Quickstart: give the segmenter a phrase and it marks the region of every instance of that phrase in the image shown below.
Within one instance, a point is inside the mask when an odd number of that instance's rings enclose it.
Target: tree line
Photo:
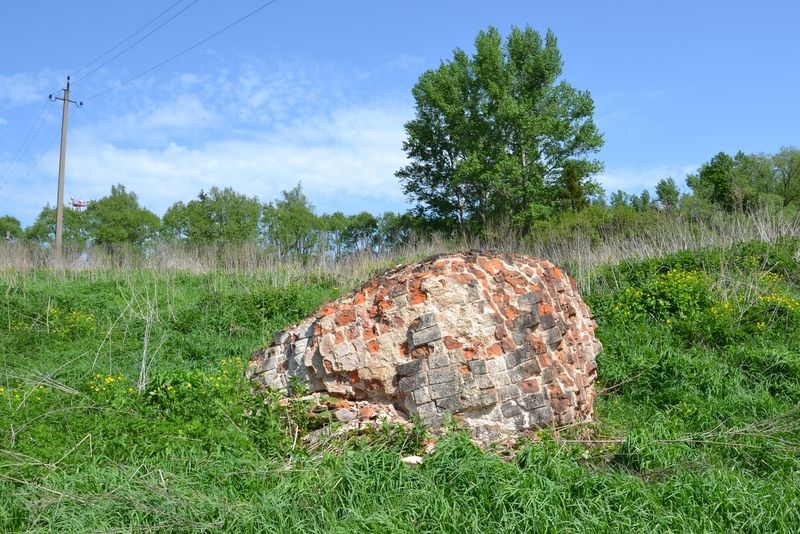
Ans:
[[[79,246],[112,246],[122,243],[144,246],[158,240],[205,245],[256,242],[280,255],[343,254],[392,248],[407,241],[414,234],[440,233],[446,236],[482,236],[496,228],[506,228],[523,237],[590,209],[641,212],[655,211],[700,213],[716,210],[740,212],[767,207],[792,208],[800,204],[800,149],[785,146],[774,154],[718,153],[685,180],[690,192],[683,194],[672,176],[661,179],[654,190],[633,194],[620,190],[607,196],[595,177],[604,167],[594,156],[603,145],[603,137],[593,120],[594,103],[589,91],[576,89],[562,78],[563,60],[554,34],[549,31],[543,36],[529,27],[512,29],[506,39],[492,27],[477,34],[472,55],[458,48],[436,68],[423,73],[411,91],[415,102],[415,116],[405,124],[406,138],[403,147],[409,162],[395,173],[412,207],[407,213],[317,214],[299,185],[266,204],[228,188],[200,191],[196,199],[171,205],[162,218],[140,206],[136,195],[120,184],[112,187],[110,195],[89,203],[85,212],[64,211],[64,240]],[[33,224],[23,231],[19,221],[10,216],[0,217],[0,235],[47,244],[54,238],[55,208],[46,205]]]
[[[146,247],[157,242],[182,243],[205,246],[240,244],[246,242],[256,242],[278,255],[305,256],[327,253],[337,255],[365,251],[378,251],[392,248],[406,241],[413,230],[413,219],[409,216],[388,212],[377,216],[365,211],[350,216],[340,212],[318,215],[299,184],[272,202],[263,203],[256,197],[249,197],[230,188],[213,187],[208,191],[200,191],[197,198],[186,203],[179,201],[170,206],[161,218],[140,204],[137,195],[120,184],[112,187],[109,195],[89,203],[85,211],[64,210],[64,242],[80,248],[91,246],[110,247],[122,244]],[[0,229],[14,239],[24,239],[44,245],[53,243],[55,235],[55,208],[46,205],[33,224],[23,230],[18,220],[9,216],[0,218]]]

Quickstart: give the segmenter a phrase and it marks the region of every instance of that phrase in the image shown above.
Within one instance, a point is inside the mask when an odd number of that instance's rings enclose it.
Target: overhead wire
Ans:
[[[75,77],[83,71],[98,61],[124,44],[146,28],[183,1],[184,0],[178,0],[169,6],[125,38],[110,48],[87,63],[78,70],[71,74],[70,77]]]
[[[169,63],[211,40],[277,2],[279,0],[269,0],[241,17],[177,53],[114,86],[108,88],[83,100],[92,100],[120,88]],[[36,119],[23,140],[14,157],[0,179],[0,183],[8,177],[27,152],[50,114],[52,107],[48,107],[47,102],[42,107]],[[200,0],[193,1],[149,32],[114,56],[73,81],[85,79],[124,54],[196,4]],[[123,40],[104,52],[76,71],[76,75],[83,71],[127,42],[170,11],[184,0],[177,0]],[[24,176],[0,203],[0,207],[5,205],[16,192],[25,180],[30,176],[58,138],[60,133],[56,134],[47,145]]]
[[[24,137],[12,159],[0,178],[0,186],[11,175],[27,152],[44,124],[51,113],[52,107],[48,105],[50,101],[45,101],[36,118]]]
[[[56,133],[48,144],[35,161],[31,167],[22,178],[18,180],[16,185],[0,203],[0,207],[4,206],[8,201],[17,191],[21,185],[22,185],[38,166],[45,155],[51,148],[60,135],[60,131]]]
[[[273,4],[279,0],[270,0],[243,16],[210,35],[155,65],[121,82],[85,99],[83,102],[97,98],[122,87],[133,81],[165,65],[198,47],[214,38]]]
[[[187,10],[200,1],[198,0],[194,0],[152,30],[106,61],[98,65],[87,73],[73,81],[84,80],[105,66],[109,64],[127,52],[162,28],[170,22],[182,14]]]
[[[52,138],[34,161],[30,168],[18,179],[16,184],[0,202],[0,207],[4,206],[14,195],[38,167],[41,161],[50,150],[56,141],[60,137],[61,131],[57,130]],[[42,128],[54,107],[50,106],[47,113],[38,126],[36,133]],[[81,113],[76,113],[72,118],[71,124],[73,127],[76,122],[80,122],[81,118]],[[35,133],[29,142],[28,150],[36,136]],[[80,107],[76,109],[82,109]]]

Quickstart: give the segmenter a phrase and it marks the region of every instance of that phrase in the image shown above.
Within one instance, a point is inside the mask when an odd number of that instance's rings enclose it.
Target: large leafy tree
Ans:
[[[89,234],[87,230],[87,216],[86,212],[81,212],[71,209],[65,209],[63,213],[63,239],[64,243],[82,247],[86,244],[89,239]],[[26,228],[25,233],[25,237],[30,240],[41,243],[52,243],[55,239],[56,217],[56,207],[51,207],[48,203],[41,211],[32,225]]]
[[[314,252],[319,243],[320,235],[323,230],[322,223],[315,213],[313,206],[302,191],[302,187],[300,183],[289,191],[283,191],[280,198],[265,206],[263,217],[263,225],[266,241],[276,249],[280,255],[298,255],[304,258]]]
[[[773,155],[771,159],[773,164],[773,176],[771,192],[780,196],[785,206],[793,204],[796,205],[800,203],[800,150],[796,147],[782,147],[777,154]]]
[[[759,183],[762,179],[758,177],[762,172],[758,156],[752,155],[747,155],[740,151],[734,157],[721,151],[700,167],[697,173],[687,176],[686,182],[696,196],[726,211],[742,211],[751,207],[759,194]]]
[[[590,177],[602,169],[601,163],[588,157],[602,146],[603,139],[593,120],[594,104],[589,92],[577,90],[561,78],[563,63],[555,35],[549,31],[544,38],[530,27],[513,28],[505,43],[495,27],[480,32],[475,41],[475,54],[471,56],[456,48],[453,58],[424,73],[412,90],[416,105],[416,117],[404,125],[408,136],[403,146],[410,162],[396,173],[417,213],[434,225],[446,229],[470,229],[511,217],[516,223],[525,224],[549,214],[556,206],[560,192],[566,193],[568,207],[584,205],[575,195],[592,191]]]
[[[655,189],[658,202],[663,210],[671,211],[677,208],[680,197],[680,192],[675,181],[671,176],[660,180],[657,184]]]
[[[248,197],[235,191],[229,187],[222,189],[213,186],[208,192],[201,191],[196,199],[187,203],[177,202],[168,208],[163,217],[163,236],[187,240],[194,243],[203,244],[239,243],[256,240],[262,209],[260,202],[256,197]]]
[[[0,217],[0,240],[5,239],[19,239],[23,235],[21,224],[19,220],[12,216],[7,215]]]
[[[133,192],[126,191],[124,185],[119,184],[111,187],[111,194],[98,200],[90,202],[86,211],[87,227],[89,235],[93,242],[100,245],[129,244],[140,245],[157,234],[160,226],[160,218],[149,210],[139,205],[137,195]]]
[[[352,251],[359,251],[372,249],[377,239],[378,219],[369,212],[363,211],[347,218],[347,225],[343,234],[343,239],[347,248]]]

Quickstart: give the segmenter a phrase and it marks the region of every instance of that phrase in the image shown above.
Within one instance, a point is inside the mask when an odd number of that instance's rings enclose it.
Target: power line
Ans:
[[[85,99],[84,101],[88,101],[120,88],[129,83],[165,65],[207,42],[273,4],[279,0],[270,0],[252,11],[205,38],[199,41],[187,48],[151,67],[120,83]]]
[[[160,18],[178,4],[179,4],[184,0],[178,0],[129,35],[124,39],[101,54],[93,59],[71,75],[73,77],[107,55],[112,52],[135,36],[151,24]]]
[[[17,184],[1,202],[0,200],[0,207],[6,204],[6,203],[16,192],[22,184],[31,175],[45,155],[48,152],[59,136],[59,131],[53,137],[46,147],[37,158],[32,166],[28,171],[17,183]]]
[[[94,68],[86,74],[75,80],[76,81],[85,79],[102,68],[115,60],[130,50],[153,34],[196,4],[200,0],[193,0],[192,2],[173,15],[149,32],[109,59]],[[172,6],[174,6],[182,0],[181,0]],[[145,27],[151,23],[148,22]]]
[[[50,150],[60,135],[60,131],[57,131],[41,153],[37,157],[32,165],[22,177],[17,182],[15,186],[0,203],[0,207],[4,206],[14,195],[18,191],[20,187],[33,173],[37,168],[43,158]],[[77,112],[72,120],[72,126],[82,121],[82,114]],[[51,109],[52,109],[52,106],[47,106]]]
[[[46,101],[33,123],[24,137],[14,156],[0,178],[0,184],[6,180],[10,176],[25,155],[49,116],[52,108],[48,106]],[[47,108],[45,111],[45,105]]]

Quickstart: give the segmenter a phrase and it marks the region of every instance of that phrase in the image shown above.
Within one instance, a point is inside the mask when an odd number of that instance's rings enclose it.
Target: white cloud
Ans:
[[[50,93],[57,93],[63,86],[64,78],[48,69],[35,73],[18,73],[7,75],[0,75],[0,92],[3,96],[0,100],[0,109],[9,109],[37,102],[44,102]]]
[[[82,109],[71,114],[65,197],[95,199],[109,194],[112,185],[120,183],[136,193],[143,205],[161,215],[171,203],[195,199],[201,189],[229,186],[242,193],[269,202],[301,181],[305,192],[320,212],[406,210],[404,197],[394,172],[406,163],[401,144],[405,136],[403,125],[413,114],[411,98],[388,95],[364,97],[366,90],[355,77],[323,65],[277,63],[266,66],[251,59],[234,68],[229,63],[216,70],[178,74],[166,80],[144,79],[100,99],[92,100]],[[7,205],[28,225],[55,192],[53,181],[57,168],[57,144]],[[19,183],[24,170],[14,176]]]
[[[685,175],[695,172],[699,166],[692,164],[685,165],[664,165],[641,167],[623,167],[609,168],[602,174],[596,177],[597,181],[603,186],[607,194],[620,190],[630,193],[638,193],[645,189],[649,189],[652,194],[657,183],[664,178],[672,177],[681,190],[685,190]]]
[[[0,118],[0,126],[5,125],[9,122],[5,119],[6,118],[1,117]]]
[[[403,195],[393,173],[406,162],[401,148],[408,111],[402,104],[387,102],[325,110],[297,119],[266,132],[243,131],[232,137],[227,130],[198,144],[172,142],[163,146],[144,148],[127,146],[130,140],[108,141],[101,137],[112,128],[108,123],[97,131],[90,125],[83,127],[72,143],[69,166],[70,190],[76,190],[75,195],[96,198],[108,194],[112,184],[121,183],[137,193],[142,203],[159,214],[175,201],[195,198],[200,189],[229,186],[242,193],[270,200],[301,182],[308,197],[323,211],[341,210],[348,212],[367,210],[403,209]],[[170,127],[183,122],[151,118],[152,121]],[[134,127],[131,118],[123,118],[126,128]],[[150,131],[145,120],[139,131]],[[155,116],[173,117],[168,113]]]
[[[412,55],[404,53],[400,53],[389,64],[390,68],[397,68],[405,71],[420,72],[426,61],[424,57]]]

